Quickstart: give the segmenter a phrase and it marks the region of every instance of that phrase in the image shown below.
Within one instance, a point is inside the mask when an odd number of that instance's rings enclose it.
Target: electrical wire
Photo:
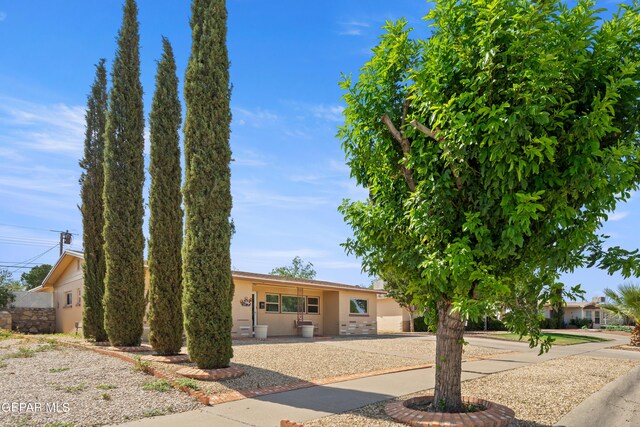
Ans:
[[[58,247],[58,243],[42,253],[23,262],[17,264],[20,265],[21,265],[25,263],[29,263],[35,261],[35,260],[40,258],[45,255],[49,252],[57,247]],[[17,267],[11,272],[13,273],[22,267]]]

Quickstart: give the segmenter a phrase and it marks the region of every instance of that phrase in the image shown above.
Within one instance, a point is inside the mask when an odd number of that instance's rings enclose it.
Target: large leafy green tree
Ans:
[[[625,316],[630,319],[636,324],[631,336],[630,344],[634,346],[640,346],[640,286],[636,284],[628,283],[619,285],[617,291],[608,288],[603,292],[610,302],[605,304],[601,304],[601,307],[619,315]]]
[[[150,126],[151,156],[150,165],[151,185],[149,197],[150,220],[149,225],[150,234],[148,267],[150,276],[149,289],[149,311],[150,343],[159,354],[169,355],[178,354],[182,345],[182,260],[181,255],[183,231],[183,219],[181,187],[180,142],[181,106],[178,94],[178,81],[174,56],[170,42],[163,37],[163,55],[158,64],[155,90],[150,117]]]
[[[186,216],[186,231],[183,249],[183,309],[189,356],[201,368],[219,368],[228,366],[233,353],[231,339],[231,302],[233,294],[230,254],[230,242],[232,231],[230,216],[232,204],[230,188],[230,168],[231,152],[229,143],[231,114],[229,105],[231,89],[229,83],[229,66],[226,42],[226,26],[227,14],[225,0],[194,0],[192,4],[191,28],[192,32],[192,48],[185,79],[186,114],[184,131],[185,149],[185,182],[183,191]]]
[[[142,194],[144,179],[144,122],[142,96],[142,87],[140,81],[139,41],[136,1],[125,0],[123,23],[118,35],[118,45],[112,69],[112,85],[106,129],[104,160],[104,230],[106,266],[104,305],[105,313],[104,325],[111,345],[132,346],[139,345],[143,329],[143,319],[145,311],[144,280],[144,238],[142,228],[144,211]]]
[[[44,279],[48,274],[52,267],[50,264],[42,264],[32,268],[27,272],[22,273],[20,281],[22,285],[25,290],[29,290],[37,287],[41,285]]]
[[[316,276],[316,272],[314,268],[313,269],[313,264],[309,262],[305,263],[298,255],[292,259],[291,265],[274,268],[269,274],[287,277],[307,279],[314,279]]]
[[[85,116],[86,121],[84,149],[84,156],[80,161],[80,166],[83,170],[79,181],[81,188],[81,204],[80,208],[83,224],[83,240],[84,256],[83,273],[84,277],[83,328],[84,337],[98,341],[106,341],[107,337],[104,327],[104,310],[103,306],[104,288],[104,282],[106,269],[103,232],[104,226],[104,205],[103,201],[104,179],[104,157],[106,116],[108,107],[107,82],[105,63],[105,59],[101,59],[96,66],[96,74],[88,100],[87,110]]]
[[[460,381],[464,320],[476,319],[499,308],[510,308],[505,319],[512,331],[531,334],[531,345],[538,344],[541,305],[547,302],[561,272],[607,260],[603,267],[624,265],[634,254],[618,249],[603,251],[599,229],[617,203],[627,201],[639,181],[640,65],[640,6],[636,1],[599,25],[594,1],[580,0],[572,9],[560,2],[535,2],[528,0],[439,0],[427,16],[432,28],[427,40],[412,40],[404,20],[387,24],[385,34],[355,81],[348,77],[342,82],[346,100],[345,121],[339,132],[353,177],[370,191],[368,201],[345,201],[340,209],[355,233],[345,248],[362,258],[364,267],[375,275],[391,264],[406,272],[411,293],[426,307],[437,312],[437,333],[435,405],[449,412],[462,409]],[[542,349],[548,349],[549,341],[542,341]]]

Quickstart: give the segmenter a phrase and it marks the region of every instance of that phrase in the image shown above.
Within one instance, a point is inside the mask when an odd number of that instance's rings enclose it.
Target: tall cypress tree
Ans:
[[[226,22],[227,16],[225,0],[193,0],[192,7],[191,27],[192,31],[192,49],[185,80],[186,116],[184,128],[186,177],[184,188],[184,199],[186,215],[186,227],[183,270],[184,285],[183,306],[190,358],[201,368],[219,368],[228,366],[233,353],[231,344],[231,303],[233,288],[231,273],[230,250],[231,226],[229,218],[232,205],[230,187],[230,163],[231,153],[229,141],[231,115],[229,104],[230,99],[229,68],[226,40]]]
[[[178,354],[182,345],[182,265],[181,252],[183,232],[182,210],[180,150],[179,132],[181,123],[181,107],[178,95],[178,80],[173,52],[170,42],[163,36],[163,55],[158,65],[155,90],[150,117],[151,162],[150,166],[151,184],[149,200],[150,220],[149,258],[148,263],[150,275],[149,296],[150,305],[149,310],[150,342],[157,353],[165,355]]]
[[[139,345],[142,333],[145,308],[144,293],[144,238],[142,228],[144,211],[142,194],[144,179],[144,161],[143,157],[144,143],[144,124],[139,55],[139,40],[136,4],[134,0],[126,0],[123,21],[118,37],[118,45],[112,71],[112,85],[106,131],[105,148],[105,180],[104,189],[105,223],[104,231],[106,260],[106,272],[104,301],[105,313],[105,327],[111,345],[126,346]]]
[[[104,327],[104,315],[103,304],[105,269],[105,262],[103,230],[104,225],[103,202],[104,170],[103,171],[105,129],[108,98],[105,59],[101,59],[96,66],[96,74],[87,103],[84,155],[79,164],[84,171],[79,180],[81,188],[81,203],[80,210],[82,214],[83,229],[84,261],[83,269],[84,277],[83,332],[85,338],[100,341],[106,341],[107,337]]]

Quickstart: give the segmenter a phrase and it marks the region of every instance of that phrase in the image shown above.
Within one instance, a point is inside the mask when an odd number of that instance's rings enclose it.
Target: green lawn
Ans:
[[[592,336],[579,335],[556,333],[543,333],[542,336],[549,336],[555,339],[552,345],[558,345],[562,346],[580,344],[594,342],[610,341],[611,340]],[[507,333],[503,334],[496,334],[486,335],[487,337],[497,339],[512,341],[527,341],[528,337],[525,336],[520,339],[519,335],[511,333]]]

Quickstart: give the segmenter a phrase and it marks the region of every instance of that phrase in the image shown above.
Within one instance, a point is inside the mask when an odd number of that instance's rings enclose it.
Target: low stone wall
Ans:
[[[2,329],[11,330],[12,324],[12,318],[11,314],[7,311],[0,311],[0,329]]]
[[[19,332],[36,334],[41,333],[55,333],[55,309],[51,308],[35,308],[16,307],[10,308],[8,310],[12,318],[12,329]]]

